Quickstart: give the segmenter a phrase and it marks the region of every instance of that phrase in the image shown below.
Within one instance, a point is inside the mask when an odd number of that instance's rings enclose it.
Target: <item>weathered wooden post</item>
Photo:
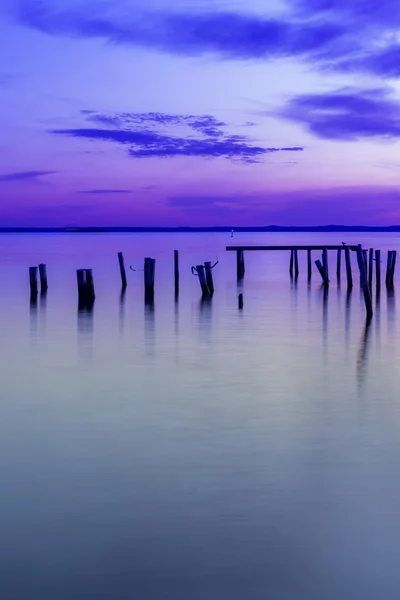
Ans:
[[[144,261],[144,276],[145,298],[147,300],[151,300],[154,296],[155,272],[155,259],[147,257]]]
[[[295,277],[297,278],[299,274],[298,254],[298,250],[296,248],[294,251],[294,265]]]
[[[47,273],[46,266],[46,265],[42,263],[40,264],[39,265],[39,272],[41,288],[41,293],[43,294],[47,291],[48,287]]]
[[[347,247],[344,248],[345,256],[346,271],[347,281],[347,286],[349,290],[353,287],[352,270],[351,266],[350,249]]]
[[[174,280],[175,296],[177,296],[179,292],[179,254],[178,250],[174,250]]]
[[[385,281],[386,285],[390,285],[390,281],[392,266],[393,255],[393,251],[388,251],[387,257],[387,261],[386,276]]]
[[[396,262],[397,255],[397,251],[395,249],[393,252],[392,259],[391,278],[391,283],[393,286],[394,282],[394,278]]]
[[[207,286],[211,295],[214,293],[214,286],[213,279],[211,262],[209,261],[204,263],[204,267],[205,271]]]
[[[339,281],[341,277],[341,249],[340,247],[337,251],[337,266],[336,270],[337,278]]]
[[[92,304],[95,298],[95,295],[94,282],[92,269],[87,269],[85,270],[86,280],[86,295],[87,303]]]
[[[86,301],[87,294],[86,293],[86,281],[85,270],[83,269],[78,269],[76,273],[77,273],[78,298],[80,304],[84,304]]]
[[[357,250],[357,256],[358,264],[360,272],[360,280],[361,286],[363,290],[367,314],[367,318],[371,318],[373,314],[372,305],[371,295],[367,277],[367,271],[365,263],[365,256],[361,244],[359,244]]]
[[[38,267],[34,266],[35,267],[29,267],[29,274],[30,288],[31,296],[36,296],[38,292],[38,286],[37,275]]]
[[[240,279],[239,280],[244,278],[245,271],[244,254],[243,250],[237,250],[237,279]]]
[[[312,266],[311,253],[311,249],[307,249],[307,264],[308,276],[308,280],[311,280],[312,274]]]
[[[323,280],[324,285],[329,285],[329,280],[327,276],[327,274],[320,259],[319,261],[319,259],[315,261],[315,265],[316,265],[319,272],[320,273]]]
[[[127,287],[127,281],[125,268],[123,255],[121,251],[118,254],[118,258],[120,270],[122,285],[123,289]]]
[[[198,265],[197,264],[196,269],[199,279],[200,284],[202,291],[203,296],[209,296],[210,292],[207,283],[204,265]]]
[[[329,283],[328,263],[328,256],[327,249],[325,248],[323,248],[322,253],[322,265],[326,275],[326,279],[328,280]]]
[[[294,251],[292,248],[290,255],[290,262],[289,269],[290,277],[293,277],[293,273],[294,257]]]
[[[241,311],[243,308],[243,293],[240,293],[238,297],[238,307]]]
[[[381,285],[381,251],[379,250],[375,250],[376,273],[376,286],[378,289]]]
[[[373,273],[373,267],[374,253],[374,249],[370,247],[369,251],[368,278],[368,282],[370,289],[372,289]]]

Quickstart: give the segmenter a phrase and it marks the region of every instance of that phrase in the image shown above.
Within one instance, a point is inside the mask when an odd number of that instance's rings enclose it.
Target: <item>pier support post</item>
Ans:
[[[325,247],[322,251],[322,266],[325,272],[326,278],[328,281],[329,282],[328,263],[328,253],[326,248]]]
[[[376,273],[376,287],[380,289],[381,283],[381,251],[379,250],[375,250]]]
[[[371,291],[372,288],[373,276],[373,266],[374,254],[374,250],[373,248],[369,248],[369,254],[368,273],[368,283]]]
[[[237,279],[240,280],[244,278],[245,271],[244,254],[243,250],[237,250]]]
[[[297,278],[299,274],[298,254],[298,253],[297,249],[296,249],[292,252],[294,252],[294,267],[295,277]]]
[[[386,285],[390,285],[390,281],[392,266],[393,255],[393,251],[389,250],[387,254],[387,259],[386,276],[385,281]]]
[[[367,271],[365,263],[365,255],[361,245],[358,245],[357,253],[357,257],[360,274],[360,280],[361,286],[363,290],[365,303],[367,314],[367,319],[371,318],[373,314],[372,305],[371,295],[367,277]]]
[[[307,266],[308,280],[311,280],[312,274],[312,267],[311,250],[309,249],[307,249]]]
[[[324,285],[329,285],[329,280],[328,278],[325,270],[322,263],[321,262],[319,259],[315,261],[315,265],[316,265],[319,272],[322,278]]]
[[[214,293],[214,286],[213,279],[211,261],[210,263],[209,261],[204,263],[204,267],[205,271],[206,281],[208,289],[211,295]]]
[[[210,295],[210,291],[208,287],[206,278],[205,269],[204,265],[198,265],[197,264],[196,269],[198,275],[203,297],[209,296]]]
[[[122,284],[122,288],[126,288],[127,286],[127,281],[125,268],[123,255],[121,251],[118,254],[118,258],[120,270]]]
[[[36,296],[38,292],[38,284],[37,277],[38,267],[34,266],[35,267],[29,267],[29,274],[30,288],[31,296]]]
[[[38,269],[39,267],[39,272],[41,288],[41,294],[45,294],[48,288],[47,272],[46,265],[42,263],[40,263]]]
[[[153,300],[154,296],[155,272],[155,259],[148,257],[144,259],[144,278],[145,298],[146,302],[148,299],[149,301]]]
[[[349,290],[353,287],[352,270],[351,266],[350,249],[347,247],[344,248],[345,256],[346,271],[347,281],[347,286]]]
[[[289,271],[290,277],[293,277],[293,273],[294,259],[294,251],[295,250],[291,249],[290,258]]]
[[[179,292],[179,254],[178,250],[174,250],[174,279],[175,297],[178,296]]]
[[[341,249],[340,247],[337,251],[337,266],[336,270],[337,278],[339,281],[341,277]]]
[[[241,311],[243,308],[243,293],[240,293],[238,297],[238,307]]]

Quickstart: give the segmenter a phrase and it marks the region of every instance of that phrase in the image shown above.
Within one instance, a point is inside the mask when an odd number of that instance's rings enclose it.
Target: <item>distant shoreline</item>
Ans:
[[[212,233],[229,232],[233,231],[236,233],[252,232],[256,233],[315,232],[400,232],[400,225],[388,226],[358,226],[329,225],[325,226],[310,226],[306,227],[284,226],[242,227],[216,226],[217,227],[75,227],[65,227],[61,228],[51,227],[4,227],[0,228],[0,234],[3,233],[195,233],[199,232]]]

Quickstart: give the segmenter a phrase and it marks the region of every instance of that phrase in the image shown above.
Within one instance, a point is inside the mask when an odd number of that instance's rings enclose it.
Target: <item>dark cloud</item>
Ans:
[[[398,0],[365,0],[290,0],[290,4],[297,9],[298,14],[303,17],[306,16],[324,16],[332,21],[336,22],[340,19],[346,19],[349,28],[360,29],[360,22],[364,27],[379,28],[385,27],[390,28],[400,23],[400,14]]]
[[[88,121],[118,128],[130,128],[140,126],[144,126],[152,128],[159,126],[180,126],[184,125],[198,132],[208,136],[215,137],[223,135],[222,127],[226,127],[226,123],[217,119],[211,115],[202,115],[198,116],[192,115],[175,115],[154,112],[146,113],[142,113],[126,112],[111,116],[97,113],[94,111],[81,111],[82,114],[87,115]]]
[[[400,44],[394,44],[375,52],[368,51],[359,53],[357,56],[338,60],[332,65],[336,69],[345,72],[362,72],[379,75],[388,78],[396,78],[400,76]]]
[[[122,44],[185,56],[199,56],[211,54],[220,59],[249,60],[267,60],[290,57],[305,60],[316,68],[353,72],[365,72],[389,78],[399,76],[397,38],[397,31],[400,24],[400,11],[396,0],[286,0],[289,10],[284,17],[272,18],[250,13],[239,13],[227,10],[224,4],[212,11],[205,4],[202,12],[191,10],[184,12],[141,12],[136,5],[129,10],[122,10],[108,0],[96,5],[96,11],[89,10],[85,2],[63,5],[57,0],[16,0],[14,14],[20,23],[48,34],[77,38],[100,38],[116,44]],[[209,135],[214,135],[210,128]]]
[[[133,190],[117,189],[94,189],[90,190],[85,190],[79,191],[76,193],[85,194],[120,194],[131,193],[132,191]]]
[[[266,147],[253,143],[247,136],[227,134],[223,130],[227,125],[223,122],[210,115],[173,115],[161,113],[121,113],[110,116],[91,112],[84,112],[86,121],[108,125],[104,128],[89,127],[51,130],[53,134],[93,140],[107,141],[129,146],[128,153],[131,157],[140,158],[160,157],[167,158],[180,156],[191,157],[214,158],[222,157],[248,163],[260,162],[261,157],[274,152],[285,151],[300,151],[304,149],[298,146],[281,148],[277,147]],[[182,127],[189,127],[190,135],[175,134],[178,127],[182,133]]]
[[[106,129],[83,128],[79,129],[70,129],[52,130],[54,134],[94,140],[110,141],[130,146],[128,152],[130,156],[138,158],[161,157],[174,157],[178,156],[215,158],[219,157],[240,159],[245,162],[252,162],[256,159],[270,153],[277,152],[284,149],[272,147],[266,148],[246,142],[241,136],[228,136],[222,140],[213,138],[197,139],[169,136],[149,131],[117,130]],[[285,151],[294,150],[291,148],[285,148]],[[295,148],[301,150],[303,148]]]
[[[0,182],[17,182],[30,181],[34,181],[43,176],[51,175],[57,173],[57,171],[25,171],[21,172],[16,172],[4,174],[0,175]]]
[[[302,56],[323,49],[346,33],[344,23],[325,20],[305,20],[301,22],[223,11],[176,13],[140,13],[134,6],[130,12],[119,11],[106,3],[97,5],[95,11],[89,11],[85,3],[60,7],[55,0],[40,1],[20,0],[16,2],[15,12],[16,17],[20,23],[49,34],[85,38],[102,38],[117,44],[126,44],[138,47],[145,47],[174,54],[196,56],[211,53],[223,58],[240,59],[262,59],[286,56]]]
[[[323,94],[305,94],[293,97],[279,113],[282,117],[305,125],[312,133],[321,138],[343,140],[353,140],[376,137],[387,138],[400,138],[400,104],[390,96],[390,92],[385,88],[365,90],[354,88],[346,88],[335,92]]]

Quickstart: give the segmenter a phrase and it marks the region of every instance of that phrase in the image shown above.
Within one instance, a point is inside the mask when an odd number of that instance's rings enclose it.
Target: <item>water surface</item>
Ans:
[[[13,234],[0,236],[2,291],[0,298],[0,469],[2,485],[0,520],[0,596],[6,600],[145,599],[314,600],[397,599],[400,582],[398,553],[400,489],[400,408],[398,316],[396,288],[373,293],[374,317],[368,327],[353,256],[355,287],[348,295],[345,278],[337,285],[334,253],[330,258],[331,285],[324,291],[316,268],[310,285],[306,281],[306,255],[300,255],[300,275],[297,281],[289,279],[289,253],[245,253],[246,273],[243,283],[236,282],[236,255],[225,251],[226,244],[332,244],[344,241],[381,249],[385,262],[387,249],[400,249],[400,236],[391,234],[236,234],[233,240],[226,234]],[[93,268],[97,297],[92,311],[77,311],[76,268]],[[32,304],[29,297],[28,266],[46,262],[49,276],[49,293]],[[214,270],[215,293],[211,301],[202,301],[198,279],[191,274],[190,266],[220,259]],[[143,303],[143,260],[146,255],[156,258],[155,304]],[[127,293],[121,294],[117,252],[122,250],[129,268]],[[181,283],[178,302],[174,298],[173,249],[180,250]],[[244,293],[244,310],[237,309],[237,295]]]

